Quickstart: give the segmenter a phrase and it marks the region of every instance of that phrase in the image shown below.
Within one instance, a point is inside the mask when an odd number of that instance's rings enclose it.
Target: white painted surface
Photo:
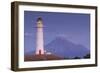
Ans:
[[[36,40],[37,38],[36,43],[36,54],[38,55],[41,50],[41,54],[44,54],[44,45],[43,32],[43,24],[41,22],[42,27],[38,26],[37,27],[37,33]],[[38,23],[37,25],[39,25]]]

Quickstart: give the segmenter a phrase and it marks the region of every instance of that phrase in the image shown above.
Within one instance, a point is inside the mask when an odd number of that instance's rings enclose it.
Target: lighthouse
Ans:
[[[39,17],[36,22],[37,27],[36,36],[36,55],[43,55],[44,53],[44,45],[43,32],[43,21],[41,17]]]

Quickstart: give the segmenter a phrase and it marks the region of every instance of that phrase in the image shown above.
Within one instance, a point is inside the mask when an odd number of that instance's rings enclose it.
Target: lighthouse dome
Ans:
[[[43,27],[43,22],[41,17],[40,16],[37,20],[37,27]]]

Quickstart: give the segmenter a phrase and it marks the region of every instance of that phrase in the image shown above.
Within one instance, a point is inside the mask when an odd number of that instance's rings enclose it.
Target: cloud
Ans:
[[[57,34],[59,35],[55,35],[59,37],[68,38],[68,35],[66,34]]]
[[[24,32],[24,36],[32,36],[32,33],[30,33],[26,32],[25,34]]]

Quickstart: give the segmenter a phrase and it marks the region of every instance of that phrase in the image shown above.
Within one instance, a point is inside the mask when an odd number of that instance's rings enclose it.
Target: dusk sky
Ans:
[[[90,49],[90,14],[86,14],[72,13],[65,13],[49,12],[44,12],[24,11],[24,44],[25,52],[27,52],[32,51],[36,49],[36,23],[37,18],[40,17],[43,19],[44,31],[44,42],[45,46],[47,44],[57,37],[63,37],[68,40],[76,44],[80,44],[84,46],[89,49]]]

